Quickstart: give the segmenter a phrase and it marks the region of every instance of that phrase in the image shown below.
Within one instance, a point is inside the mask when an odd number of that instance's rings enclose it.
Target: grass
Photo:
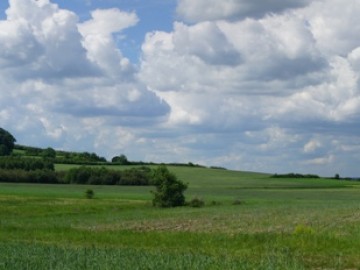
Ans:
[[[182,180],[189,183],[189,190],[185,193],[188,200],[196,197],[205,200],[205,206],[201,208],[183,207],[171,209],[158,209],[151,206],[151,187],[88,186],[70,185],[0,184],[0,269],[360,269],[360,183],[320,179],[271,179],[267,174],[247,173],[200,168],[169,167]],[[91,200],[85,198],[85,191],[91,187],[95,195]],[[120,165],[114,169],[124,169]],[[242,202],[234,206],[236,200]]]

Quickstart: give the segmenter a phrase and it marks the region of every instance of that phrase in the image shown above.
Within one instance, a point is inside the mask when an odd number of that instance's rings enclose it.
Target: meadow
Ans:
[[[185,195],[187,199],[200,198],[206,203],[201,209],[188,206],[168,209],[153,208],[151,204],[153,187],[16,184],[0,183],[0,269],[360,269],[360,183],[327,179],[277,179],[265,174],[193,167],[168,167],[181,180],[190,185]],[[84,193],[90,187],[96,195],[93,199],[86,199]],[[68,170],[71,165],[57,165],[56,170]],[[123,169],[127,166],[112,166],[113,169]]]

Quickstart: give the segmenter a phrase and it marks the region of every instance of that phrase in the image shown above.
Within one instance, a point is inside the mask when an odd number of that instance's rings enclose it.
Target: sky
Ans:
[[[110,160],[113,156],[124,154],[131,160],[162,162],[189,162],[238,170],[278,173],[313,173],[326,176],[360,177],[360,16],[360,2],[356,0],[271,0],[75,0],[10,0],[0,2],[0,126],[13,134],[19,144],[75,151],[94,152]]]

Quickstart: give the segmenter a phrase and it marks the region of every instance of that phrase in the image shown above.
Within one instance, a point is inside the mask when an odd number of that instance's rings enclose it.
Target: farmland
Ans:
[[[185,194],[187,199],[199,198],[206,202],[203,208],[181,207],[168,209],[154,208],[151,204],[153,187],[64,185],[0,183],[0,269],[281,269],[358,269],[360,265],[360,186],[358,182],[323,179],[275,179],[266,174],[188,167],[168,167],[181,180],[190,185]],[[86,199],[83,192],[90,188],[94,190],[95,199]],[[71,165],[56,165],[56,170],[68,170]],[[122,170],[129,167],[112,165],[112,169]]]

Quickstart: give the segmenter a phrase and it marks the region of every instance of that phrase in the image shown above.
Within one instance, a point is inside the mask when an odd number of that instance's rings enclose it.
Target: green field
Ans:
[[[319,179],[274,179],[265,174],[185,167],[168,167],[183,181],[190,184],[185,194],[188,200],[197,197],[203,199],[206,203],[204,208],[181,207],[170,209],[152,208],[152,187],[59,185],[11,184],[0,184],[0,269],[360,269],[360,183],[356,182]],[[89,187],[95,191],[95,199],[85,199],[84,193]],[[57,165],[57,170],[68,170],[70,165]],[[124,169],[120,166],[112,166],[113,169]]]

